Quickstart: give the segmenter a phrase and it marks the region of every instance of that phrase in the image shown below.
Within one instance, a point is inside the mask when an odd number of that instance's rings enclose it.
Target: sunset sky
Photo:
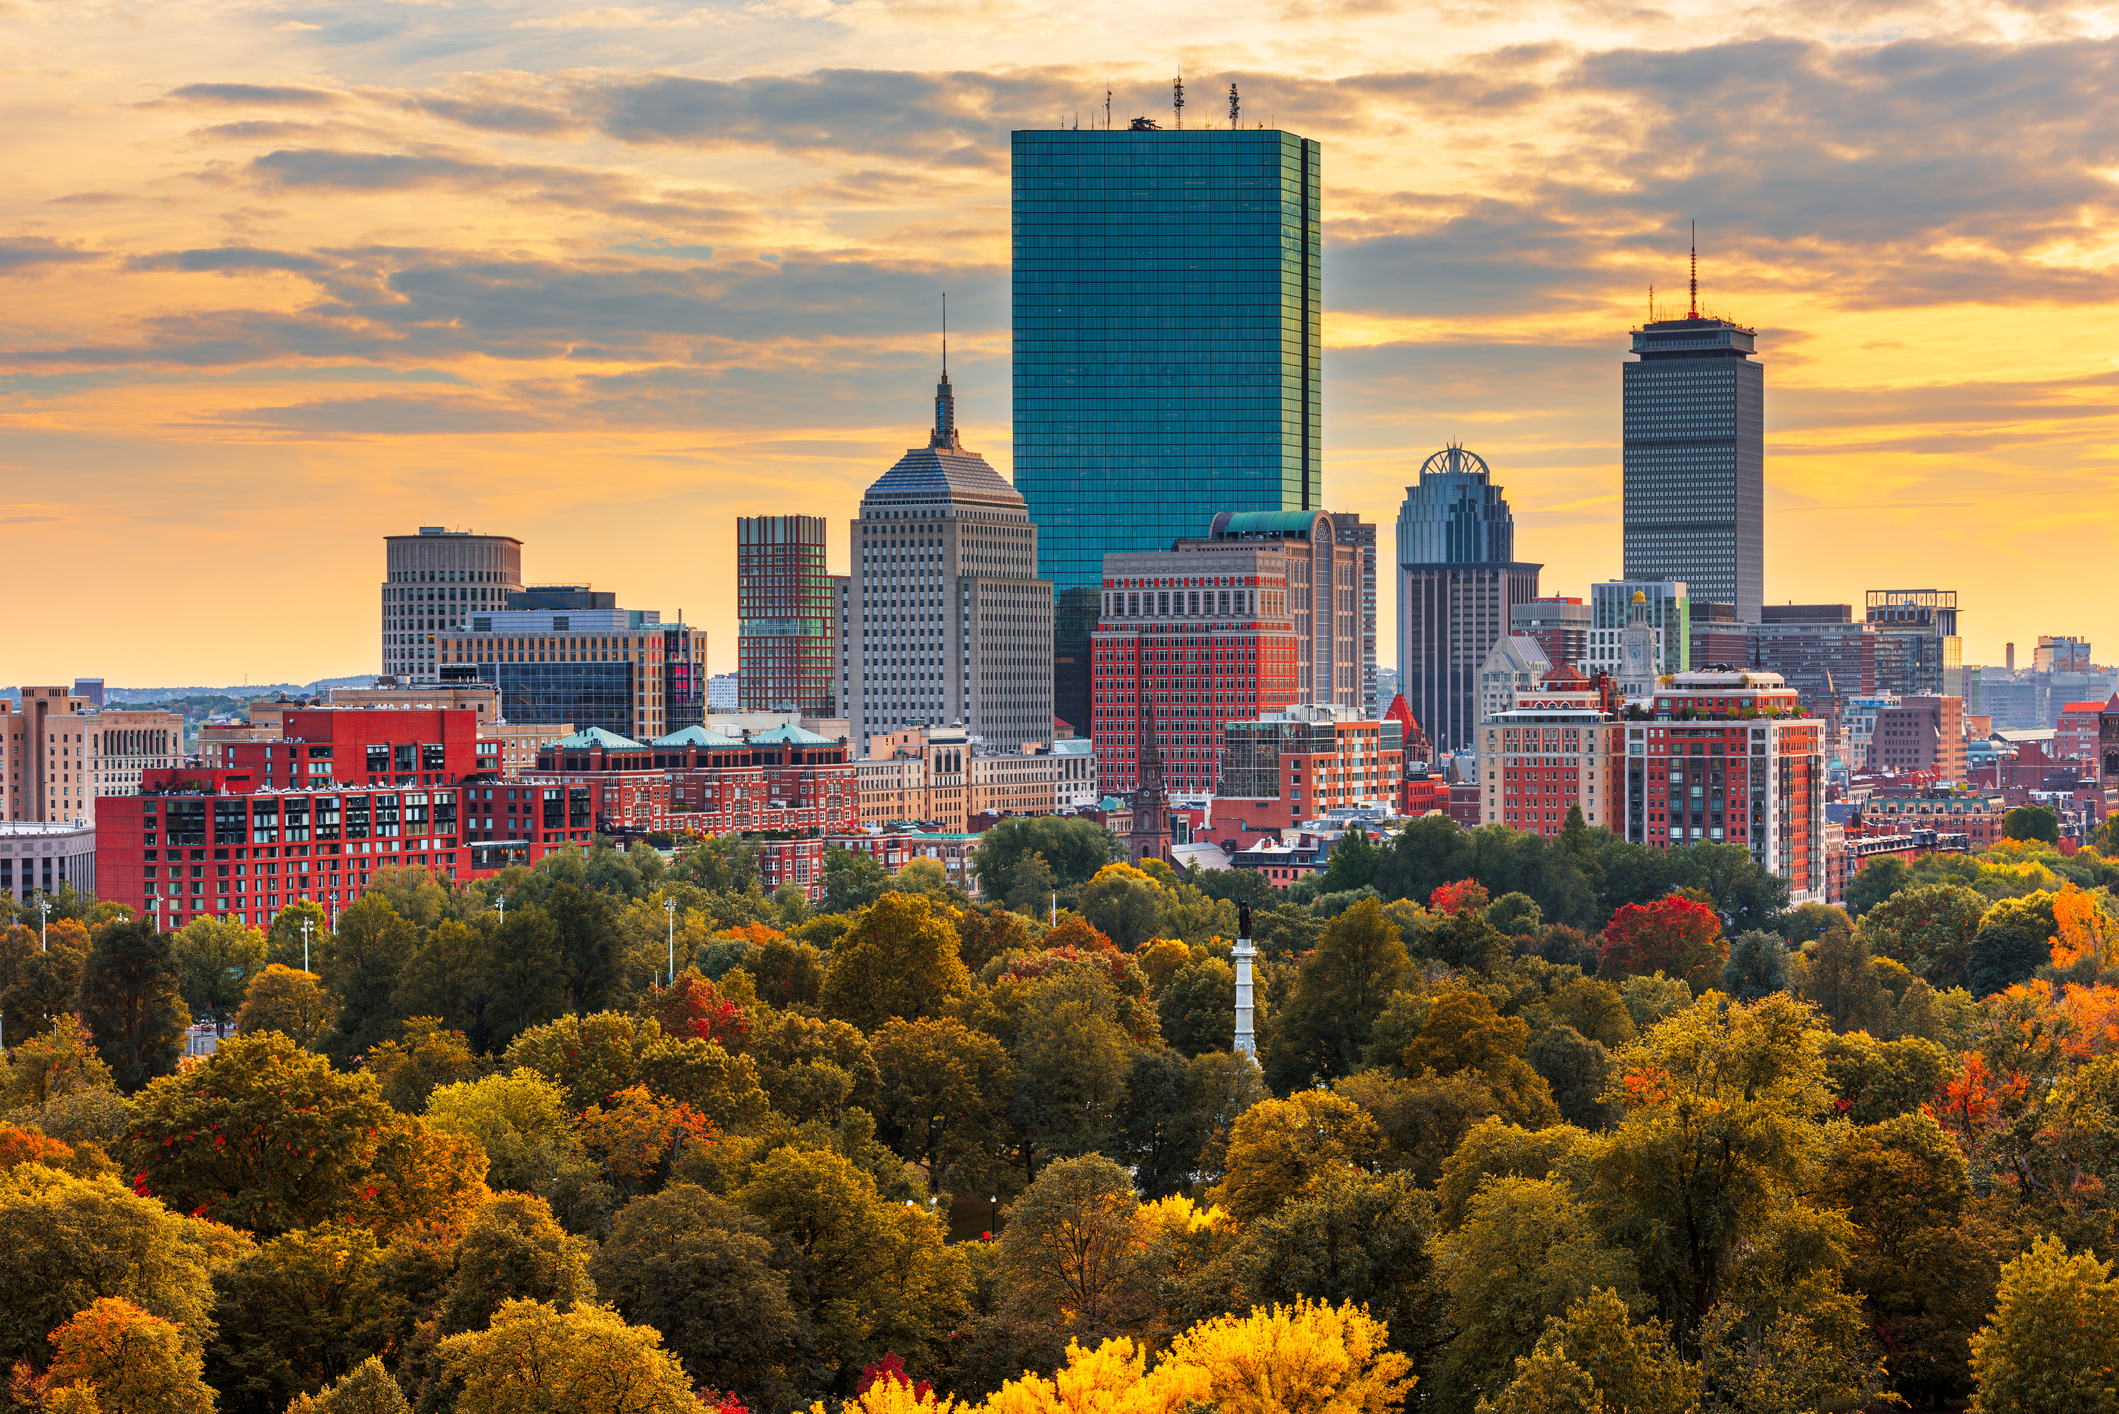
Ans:
[[[2119,9],[2092,5],[1501,3],[1016,3],[1012,0],[765,0],[707,5],[482,0],[0,0],[0,558],[13,584],[0,679],[149,686],[304,680],[377,670],[381,537],[430,523],[519,536],[532,580],[582,580],[708,628],[715,672],[734,669],[733,518],[794,510],[831,517],[835,571],[860,493],[928,424],[943,290],[966,444],[1008,465],[1008,131],[1098,115],[1168,117],[1171,75],[1185,75],[1193,121],[1213,121],[1235,81],[1248,115],[1324,143],[1326,502],[1389,526],[1418,462],[1449,439],[1484,454],[1516,511],[1518,557],[1545,563],[1544,592],[1575,594],[1619,571],[1619,364],[1648,302],[1682,313],[1687,221],[1699,220],[1704,305],[1757,327],[1767,382],[1767,600],[1855,601],[1869,588],[1958,588],[1969,663],[2048,633],[2089,634],[2102,662],[2119,654],[2119,598],[2105,591],[2118,513]]]

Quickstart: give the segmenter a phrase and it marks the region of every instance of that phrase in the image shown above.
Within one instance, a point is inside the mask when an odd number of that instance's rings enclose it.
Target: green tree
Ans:
[[[1823,1017],[1838,1031],[1862,1030],[1881,1035],[1888,1032],[1893,1003],[1876,972],[1867,945],[1858,933],[1831,933],[1809,946],[1806,954],[1807,968],[1801,991],[1804,999],[1817,1006]]]
[[[322,1039],[332,1028],[338,1007],[315,974],[296,970],[271,962],[252,980],[236,1020],[238,1033],[247,1034],[274,1031],[286,1035],[304,1049],[318,1049]]]
[[[368,1051],[364,1068],[376,1078],[384,1099],[401,1112],[417,1113],[425,1108],[429,1094],[438,1086],[477,1077],[486,1070],[485,1064],[473,1055],[462,1032],[444,1030],[439,1017],[417,1016],[406,1019],[401,1040],[381,1042]]]
[[[50,1024],[51,1019],[76,1010],[82,974],[91,945],[85,928],[70,919],[61,919],[47,929],[49,948],[40,944],[38,934],[20,926],[8,930],[5,939],[0,941],[0,1018],[11,1035],[26,1036]]]
[[[555,929],[559,948],[559,968],[569,1007],[577,1016],[601,1008],[610,1003],[623,981],[623,920],[616,904],[609,895],[563,881],[554,885],[543,906]]]
[[[2057,813],[2049,805],[2016,806],[2005,813],[2003,823],[2005,837],[2010,840],[2043,842],[2058,847],[2060,837]]]
[[[1861,919],[1861,932],[1877,956],[1890,958],[1904,965],[1938,991],[1964,984],[1972,943],[1990,903],[1984,896],[1963,885],[1944,882],[1906,887],[1870,907]]]
[[[809,1377],[819,1385],[850,1392],[854,1375],[887,1351],[896,1351],[915,1369],[928,1363],[951,1322],[964,1314],[964,1292],[944,1248],[942,1224],[927,1212],[881,1198],[871,1175],[836,1153],[788,1145],[773,1151],[755,1167],[734,1200],[771,1230],[787,1262],[790,1300],[802,1322]]]
[[[1511,939],[1536,938],[1543,929],[1543,917],[1537,904],[1529,895],[1519,892],[1508,892],[1493,900],[1486,910],[1486,922]]]
[[[610,1236],[598,1249],[589,1266],[597,1286],[629,1321],[659,1330],[695,1384],[735,1392],[760,1407],[786,1407],[794,1401],[783,1371],[798,1361],[799,1322],[788,1297],[788,1278],[776,1263],[770,1235],[762,1222],[694,1184],[676,1183],[661,1192],[632,1200],[617,1216]]]
[[[1058,878],[1040,852],[1034,850],[1022,855],[1007,875],[1005,899],[1011,911],[1033,918],[1044,916],[1057,895]]]
[[[314,967],[313,951],[328,930],[328,916],[322,904],[303,900],[286,905],[275,914],[266,932],[266,962],[297,970]],[[310,926],[306,941],[312,956],[305,959],[305,938],[302,924],[306,921]]]
[[[207,1350],[207,1379],[221,1394],[223,1414],[277,1414],[298,1394],[313,1394],[386,1348],[402,1319],[385,1294],[380,1279],[381,1252],[372,1234],[359,1228],[329,1223],[274,1238],[219,1271],[214,1279],[216,1336]]]
[[[1277,1090],[1350,1074],[1360,1067],[1363,1049],[1376,1019],[1408,970],[1409,958],[1397,924],[1377,901],[1369,898],[1347,909],[1325,927],[1314,955],[1302,964],[1293,994],[1274,1022],[1276,1031],[1266,1062],[1267,1077]]]
[[[542,1302],[515,1299],[502,1305],[489,1327],[448,1337],[436,1349],[441,1369],[460,1390],[453,1403],[459,1414],[697,1414],[699,1404],[678,1360],[662,1348],[662,1335],[649,1327],[630,1325],[614,1310],[589,1304],[566,1311]]]
[[[523,1033],[566,1012],[566,982],[558,928],[542,907],[528,902],[510,908],[485,949],[474,981],[488,999],[482,1015],[483,1040],[488,1050],[504,1049]]]
[[[926,1168],[930,1193],[965,1193],[992,1185],[1001,1172],[1010,1144],[1008,1109],[1014,1083],[1013,1065],[999,1041],[950,1017],[909,1021],[893,1018],[876,1033],[871,1049],[878,1078],[873,1105],[881,1136],[900,1154]]]
[[[478,982],[499,920],[482,916],[474,924],[447,918],[426,933],[399,978],[391,999],[392,1010],[406,1017],[433,1017],[447,1028],[473,1037],[484,1034],[483,1013],[488,999]]]
[[[1035,1176],[1037,1152],[1074,1156],[1111,1146],[1136,1044],[1124,1022],[1132,1014],[1102,966],[1061,967],[1028,983],[1019,993],[1015,1040],[1011,1048],[1014,1082],[1009,1114],[1021,1137],[1026,1180]],[[1143,1009],[1149,1027],[1154,1027],[1153,1014]]]
[[[230,920],[202,914],[171,936],[183,997],[192,1014],[210,1016],[223,1034],[243,1000],[250,981],[265,965],[266,941],[264,932]]]
[[[2119,1369],[2119,1287],[2111,1279],[2111,1264],[2086,1251],[2070,1255],[2060,1238],[2048,1235],[2003,1268],[1996,1307],[1988,1324],[1972,1338],[1972,1366],[1978,1389],[1973,1406],[1977,1414],[2088,1414],[2111,1409],[2119,1398],[2114,1372]]]
[[[1571,1026],[1561,1024],[1546,1028],[1529,1046],[1524,1059],[1548,1085],[1554,1107],[1564,1122],[1590,1130],[1602,1129],[1616,1118],[1616,1112],[1601,1098],[1616,1067],[1603,1043],[1586,1037]]]
[[[887,888],[890,875],[884,865],[864,852],[854,852],[838,846],[826,846],[823,859],[824,907],[827,911],[840,914],[852,913],[875,903]]]
[[[335,1031],[324,1039],[338,1057],[348,1057],[396,1034],[400,1019],[392,1000],[398,979],[417,949],[421,937],[416,925],[398,915],[381,893],[369,892],[339,914],[338,927],[317,950],[318,972],[340,1008]]]
[[[63,1014],[27,1041],[19,1042],[0,1064],[0,1073],[5,1075],[4,1089],[0,1089],[0,1110],[42,1109],[54,1101],[85,1091],[106,1092],[114,1088],[112,1073],[94,1049],[92,1037],[73,1014]]]
[[[987,897],[1005,896],[1020,858],[1034,852],[1042,855],[1061,889],[1068,892],[1088,882],[1103,866],[1120,856],[1117,838],[1100,825],[1087,819],[1053,816],[1005,818],[983,834],[971,857],[971,867]]]
[[[1974,996],[1986,997],[2030,978],[2038,967],[2050,962],[2052,938],[2057,934],[2050,893],[2039,892],[2022,898],[2003,899],[1995,904],[1985,916],[1972,941],[1966,965],[1966,984]]]
[[[121,1088],[129,1093],[175,1068],[190,1019],[179,988],[179,970],[170,938],[148,922],[119,922],[99,928],[82,973],[79,1017],[95,1036],[97,1049]]]
[[[549,1301],[563,1311],[596,1299],[597,1290],[588,1268],[591,1244],[563,1230],[545,1199],[521,1193],[506,1193],[481,1208],[464,1233],[455,1273],[438,1311],[439,1331],[444,1336],[485,1327],[505,1302],[517,1299]]]
[[[1435,997],[1420,1031],[1404,1050],[1403,1063],[1409,1075],[1447,1077],[1470,1072],[1493,1094],[1501,1112],[1514,1121],[1536,1128],[1556,1117],[1548,1085],[1525,1058],[1529,1027],[1521,1018],[1501,1016],[1485,994],[1453,988]]]
[[[1864,1032],[1852,1032],[1831,1038],[1822,1048],[1827,1080],[1853,1123],[1867,1125],[1914,1112],[1934,1099],[1940,1084],[1958,1070],[1957,1058],[1934,1042],[1916,1036],[1883,1042]]]
[[[1365,831],[1357,828],[1348,831],[1332,850],[1326,872],[1319,885],[1320,893],[1334,893],[1363,888],[1373,885],[1383,853],[1373,845]]]
[[[155,1315],[123,1297],[101,1297],[50,1335],[56,1352],[47,1376],[52,1393],[79,1388],[93,1393],[92,1400],[70,1406],[53,1400],[53,1407],[110,1414],[214,1414],[214,1392],[200,1377],[200,1356],[178,1325]]]
[[[848,1021],[870,1033],[894,1016],[912,1020],[939,1014],[950,1000],[969,991],[970,979],[958,952],[958,940],[947,910],[936,908],[924,897],[889,892],[864,912],[831,953],[819,1002],[823,1014]]]
[[[1414,1357],[1417,1368],[1428,1363],[1450,1337],[1445,1294],[1430,1244],[1434,1236],[1434,1201],[1404,1172],[1375,1176],[1344,1166],[1325,1171],[1303,1192],[1255,1223],[1245,1242],[1240,1262],[1245,1290],[1254,1305],[1274,1302],[1292,1305],[1303,1299],[1359,1304],[1389,1327],[1391,1346]]]
[[[1729,959],[1723,966],[1720,981],[1721,989],[1740,1000],[1751,1001],[1775,991],[1786,990],[1788,985],[1788,948],[1778,935],[1761,930],[1750,930],[1739,935],[1732,941]]]
[[[182,1327],[196,1346],[213,1333],[212,1267],[245,1245],[233,1232],[180,1216],[110,1177],[78,1178],[38,1164],[19,1164],[0,1173],[0,1285],[9,1295],[0,1312],[0,1359],[42,1365],[50,1356],[47,1334],[99,1298],[124,1298]]]
[[[1052,1162],[1008,1209],[994,1279],[1019,1328],[1040,1333],[1048,1359],[1071,1339],[1086,1344],[1141,1330],[1155,1315],[1156,1274],[1147,1257],[1135,1193],[1125,1170],[1101,1154],[1089,1154]]]
[[[1562,1181],[1500,1174],[1486,1179],[1469,1200],[1461,1227],[1436,1239],[1436,1253],[1456,1333],[1437,1383],[1443,1398],[1469,1405],[1482,1396],[1491,1398],[1510,1383],[1517,1359],[1528,1356],[1548,1323],[1601,1288],[1631,1293],[1634,1284],[1629,1257],[1605,1245],[1588,1210]]]
[[[1179,968],[1156,1002],[1162,1037],[1168,1046],[1188,1056],[1233,1047],[1235,1018],[1235,971],[1229,962],[1210,956]],[[1254,1006],[1260,989],[1254,988]]]
[[[1903,861],[1893,856],[1886,855],[1872,860],[1857,870],[1846,884],[1844,904],[1847,911],[1857,918],[1864,917],[1869,910],[1914,883],[1912,876]]]
[[[451,1137],[431,1135],[420,1121],[396,1114],[382,1099],[373,1076],[341,1073],[276,1031],[231,1037],[201,1063],[151,1084],[133,1103],[133,1124],[119,1151],[140,1192],[161,1198],[173,1207],[269,1235],[339,1219],[386,1230],[415,1219],[440,1222],[468,1206],[482,1189],[484,1157]]]

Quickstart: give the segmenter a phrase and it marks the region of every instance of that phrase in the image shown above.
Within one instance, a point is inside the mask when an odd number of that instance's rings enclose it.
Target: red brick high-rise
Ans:
[[[738,518],[737,526],[739,645],[738,706],[745,711],[793,710],[814,717],[832,717],[837,699],[837,606],[834,582],[826,571],[826,519],[812,516],[782,515]]]

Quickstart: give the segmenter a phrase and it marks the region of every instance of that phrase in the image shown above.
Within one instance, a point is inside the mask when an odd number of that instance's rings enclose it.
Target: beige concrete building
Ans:
[[[184,720],[180,714],[153,710],[133,710],[106,707],[94,716],[88,737],[92,798],[138,794],[142,771],[180,766],[184,759]]]
[[[66,883],[85,895],[96,891],[94,826],[81,822],[44,822],[0,820],[0,895],[20,905],[32,905],[38,893],[57,895]],[[43,919],[33,906],[22,920],[34,929]]]
[[[93,705],[87,698],[74,696],[69,687],[22,687],[20,705],[0,699],[0,734],[5,736],[5,816],[12,820],[63,822],[94,820],[89,745]]]
[[[957,727],[894,732],[871,738],[872,756],[855,762],[864,825],[879,826],[892,821],[938,821],[950,830],[963,831],[971,816],[983,813],[1044,814],[1095,803],[1098,798],[1094,759],[1088,742],[1076,740],[1034,745],[1015,752],[986,752],[978,740]]]
[[[386,578],[381,587],[381,672],[417,683],[437,682],[441,657],[439,634],[467,629],[471,613],[487,614],[506,608],[509,593],[522,591],[521,542],[511,537],[449,531],[442,527],[420,527],[416,535],[386,536]]]

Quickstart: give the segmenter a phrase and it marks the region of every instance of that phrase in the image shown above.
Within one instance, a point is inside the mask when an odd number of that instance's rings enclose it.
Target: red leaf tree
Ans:
[[[1468,878],[1438,886],[1430,895],[1430,907],[1437,911],[1453,916],[1464,912],[1485,910],[1491,900],[1488,891],[1474,879]]]
[[[1689,982],[1695,995],[1719,985],[1720,970],[1728,951],[1718,914],[1711,907],[1673,894],[1645,905],[1621,905],[1604,929],[1598,976],[1611,980],[1657,972]]]

